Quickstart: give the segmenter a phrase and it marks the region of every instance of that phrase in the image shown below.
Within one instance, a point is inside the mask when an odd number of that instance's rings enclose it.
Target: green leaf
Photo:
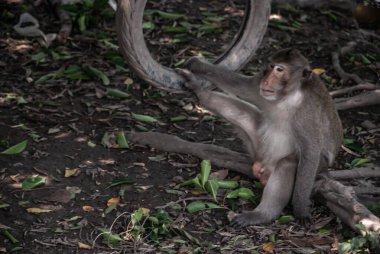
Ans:
[[[179,26],[174,27],[170,26],[163,26],[162,29],[164,32],[171,33],[185,33],[189,30],[185,27]]]
[[[78,21],[78,25],[81,32],[85,31],[86,29],[86,16],[82,14],[79,18]]]
[[[107,95],[110,96],[120,98],[127,98],[131,96],[129,94],[118,89],[108,88],[107,91]]]
[[[278,219],[278,223],[281,224],[288,224],[295,219],[293,217],[289,215],[284,215],[286,216],[282,216]]]
[[[237,189],[227,194],[227,198],[239,198],[237,197],[248,200],[253,198],[255,196],[251,189],[250,189],[243,187],[238,189]]]
[[[344,139],[343,141],[343,145],[352,150],[358,152],[363,152],[364,150],[359,144],[352,139]]]
[[[177,122],[184,121],[188,119],[188,117],[183,115],[181,115],[174,117],[170,118],[170,121],[173,122]]]
[[[323,228],[319,230],[319,234],[323,235],[327,235],[331,233],[331,230],[325,229],[323,229]]]
[[[352,159],[351,166],[354,167],[359,167],[370,162],[370,160],[365,158],[357,158],[353,160]]]
[[[153,30],[155,28],[155,24],[153,22],[147,21],[149,22],[144,22],[143,25],[143,29],[149,30]]]
[[[153,123],[157,122],[159,121],[155,118],[147,115],[137,114],[136,114],[132,112],[131,114],[133,118],[137,120],[142,122]]]
[[[237,181],[229,180],[219,180],[218,182],[219,188],[224,189],[234,189],[238,187],[239,185]]]
[[[130,185],[135,183],[136,181],[130,178],[116,178],[118,179],[114,179],[109,187],[113,187],[123,185]]]
[[[172,13],[165,12],[161,11],[156,11],[156,12],[161,18],[171,20],[176,20],[184,17],[185,16],[184,14]]]
[[[87,80],[89,79],[88,75],[85,74],[81,67],[80,67],[76,65],[72,65],[68,67],[63,71],[63,73],[64,77],[69,79],[76,80]]]
[[[216,201],[216,197],[218,189],[219,189],[219,185],[217,180],[214,178],[210,180],[208,180],[205,184],[205,188],[212,196],[215,201]]]
[[[116,234],[112,234],[111,232],[106,229],[102,228],[97,229],[101,232],[101,236],[103,240],[104,241],[102,242],[111,247],[116,247],[123,240],[120,236]]]
[[[25,140],[1,152],[1,154],[10,155],[18,154],[25,150],[26,146],[27,146],[28,140]]]
[[[38,177],[34,177],[26,178],[22,183],[22,189],[25,190],[30,190],[36,188],[45,184],[46,182],[46,178],[44,177],[36,176]]]
[[[194,201],[190,203],[189,203],[186,208],[189,213],[193,213],[198,212],[204,210],[206,210],[206,206],[205,202],[199,201]]]
[[[57,72],[52,72],[54,73],[50,73],[42,76],[34,82],[37,84],[39,84],[51,79],[53,79],[58,75]]]
[[[351,243],[345,242],[346,243],[342,243],[339,245],[338,252],[340,254],[345,254],[350,253],[351,247]]]
[[[132,212],[131,219],[132,225],[136,225],[137,221],[138,222],[148,214],[146,214],[144,213],[144,209],[141,208],[137,209],[133,214]]]
[[[194,213],[205,210],[212,209],[214,209],[223,208],[218,205],[210,202],[196,201],[192,201],[194,202],[189,203],[186,208],[189,213]]]
[[[129,146],[128,141],[127,141],[123,130],[119,132],[117,136],[117,141],[119,148],[129,148]]]
[[[116,209],[117,205],[117,204],[114,203],[114,204],[109,205],[107,208],[104,212],[106,214],[107,214]]]
[[[89,66],[88,68],[90,72],[100,79],[101,79],[104,85],[108,85],[110,84],[110,80],[109,79],[105,73],[93,67]]]
[[[208,180],[211,170],[211,164],[210,160],[202,160],[201,165],[200,184],[201,182],[202,187],[204,187],[207,180]]]
[[[10,205],[6,203],[0,203],[0,209],[2,209],[10,207]]]

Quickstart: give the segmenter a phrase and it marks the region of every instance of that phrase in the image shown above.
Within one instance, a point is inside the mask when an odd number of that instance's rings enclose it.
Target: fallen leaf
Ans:
[[[80,170],[79,168],[76,168],[72,169],[65,169],[65,175],[63,176],[67,177],[71,177],[76,176],[80,174]]]
[[[273,253],[274,251],[274,244],[271,242],[267,242],[269,243],[265,243],[263,246],[263,250],[266,252]]]
[[[112,198],[107,201],[107,206],[109,207],[114,204],[117,205],[120,203],[120,199],[118,198]]]
[[[91,250],[92,248],[92,246],[81,242],[78,242],[78,247],[81,249]]]
[[[27,212],[30,213],[47,213],[52,211],[54,210],[49,209],[33,208],[27,208]]]
[[[313,69],[313,72],[317,75],[319,76],[326,72],[326,70],[322,68],[317,68]]]
[[[84,205],[82,208],[83,211],[88,212],[93,212],[95,210],[94,207],[88,205]]]

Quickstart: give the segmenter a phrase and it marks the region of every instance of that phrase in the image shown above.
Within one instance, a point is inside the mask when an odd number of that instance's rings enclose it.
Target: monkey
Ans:
[[[273,54],[269,59],[269,63],[261,75],[249,76],[237,73],[222,67],[205,62],[196,57],[189,58],[184,69],[177,69],[178,73],[184,77],[186,87],[193,91],[203,106],[233,124],[237,130],[242,133],[248,151],[254,162],[252,169],[253,175],[257,176],[264,184],[263,194],[259,204],[253,211],[244,211],[233,218],[231,222],[234,226],[242,227],[252,225],[269,223],[278,218],[287,204],[291,203],[294,216],[302,223],[308,223],[311,219],[310,211],[312,188],[318,173],[327,171],[328,167],[332,165],[343,138],[342,126],[337,111],[325,85],[316,74],[312,72],[309,62],[297,49],[283,49]],[[205,86],[205,80],[221,91],[216,91]]]

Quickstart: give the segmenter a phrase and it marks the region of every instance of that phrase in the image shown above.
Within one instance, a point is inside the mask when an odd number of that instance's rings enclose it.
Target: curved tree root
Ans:
[[[341,95],[355,91],[362,90],[373,90],[352,97],[346,98],[334,99],[337,110],[344,110],[362,107],[376,105],[380,103],[380,86],[369,83],[362,80],[358,75],[345,72],[341,66],[339,58],[339,55],[344,55],[352,51],[357,44],[354,42],[349,42],[347,45],[341,48],[340,52],[332,52],[332,63],[334,68],[336,72],[343,81],[352,80],[358,84],[352,87],[342,89],[335,91],[333,91],[329,94],[333,97],[341,96]]]
[[[380,177],[380,168],[365,168],[360,169],[332,171],[327,174],[319,175],[314,186],[314,194],[323,197],[328,207],[340,218],[355,231],[357,231],[356,224],[362,223],[368,231],[380,231],[380,220],[374,215],[362,204],[358,201],[353,188],[342,184],[331,178],[342,179],[364,177]],[[239,153],[226,148],[214,145],[197,143],[184,140],[176,136],[167,134],[152,132],[142,132],[140,133],[130,132],[126,134],[128,140],[135,143],[149,146],[153,148],[168,152],[183,153],[193,155],[202,159],[210,159],[213,164],[220,167],[224,167],[243,174],[251,178],[254,177],[251,169],[253,161],[247,154]],[[360,188],[360,194],[364,194],[365,190]],[[368,192],[373,192],[373,190],[368,190]]]

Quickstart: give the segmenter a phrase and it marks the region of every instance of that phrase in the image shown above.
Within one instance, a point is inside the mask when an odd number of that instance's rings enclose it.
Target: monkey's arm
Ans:
[[[219,66],[204,62],[197,58],[193,56],[187,63],[185,67],[198,76],[212,83],[217,87],[222,90],[237,96],[247,101],[254,103],[260,107],[266,101],[259,95],[259,85],[260,79],[256,77],[251,77],[239,74]]]

